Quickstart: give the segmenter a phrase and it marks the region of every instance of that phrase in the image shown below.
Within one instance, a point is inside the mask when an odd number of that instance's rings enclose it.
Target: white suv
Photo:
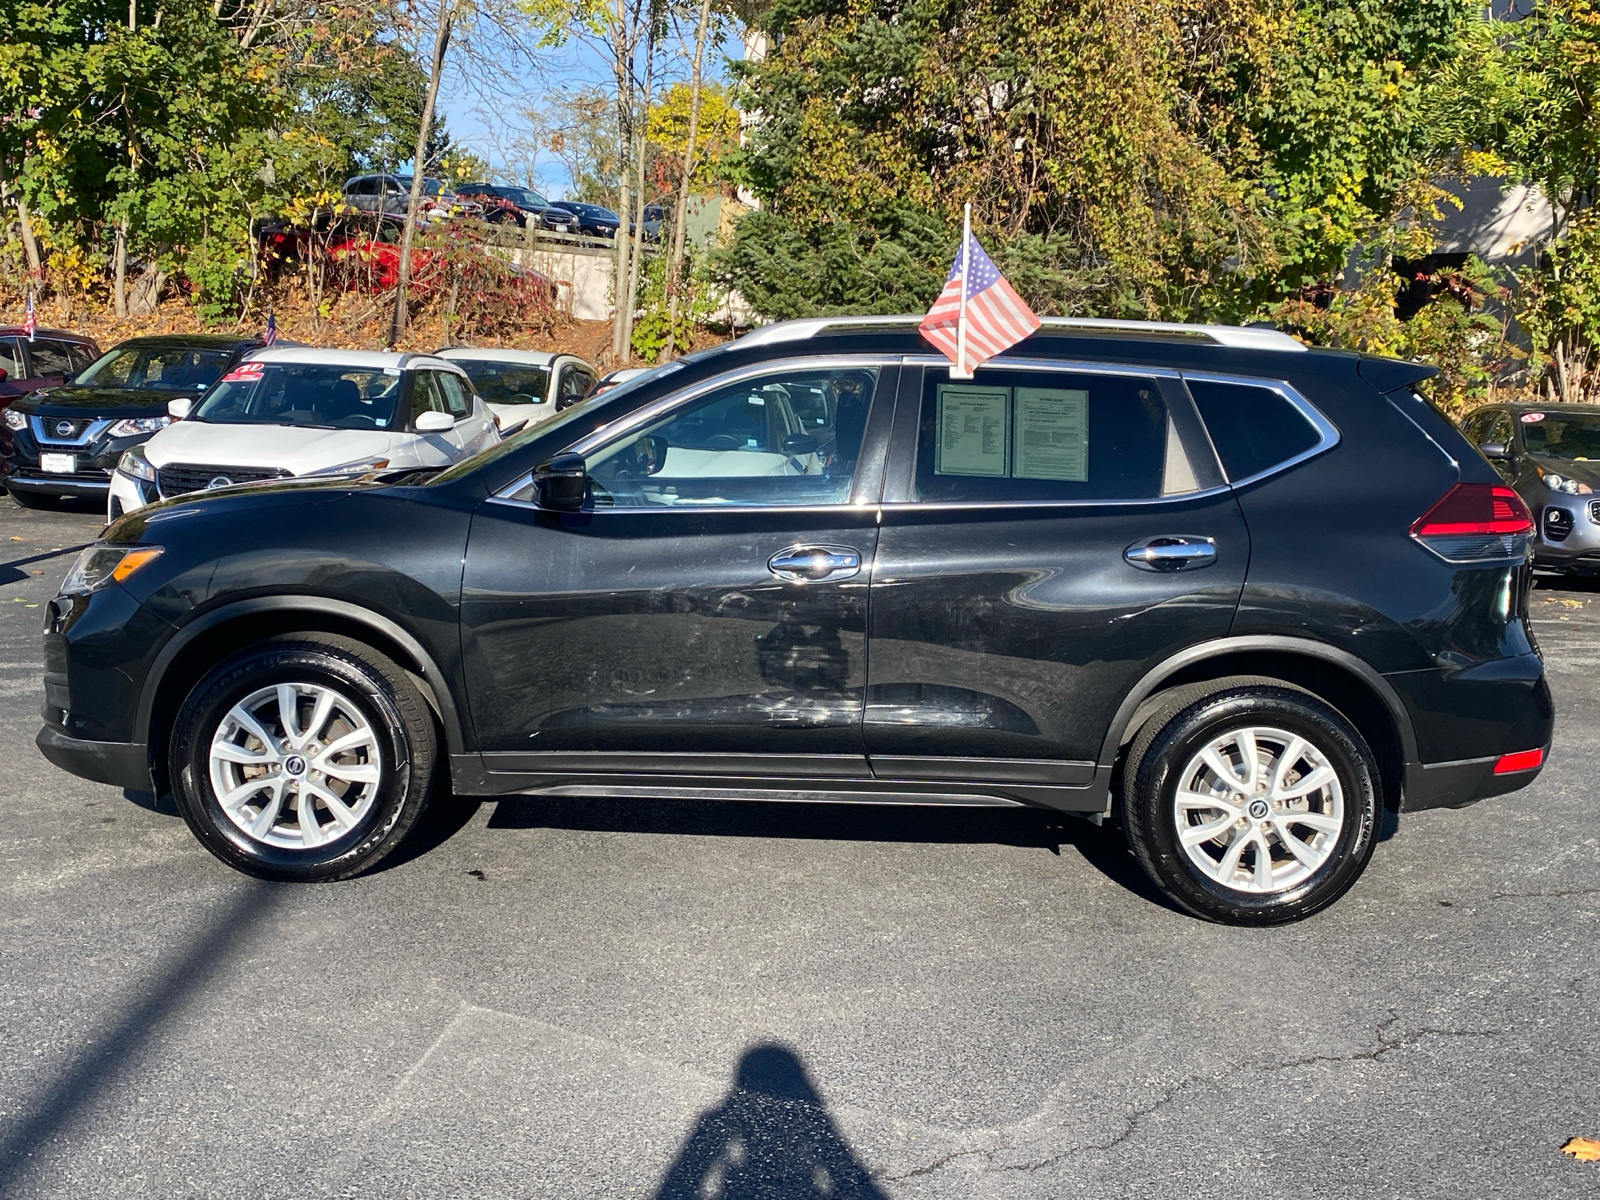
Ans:
[[[537,424],[589,395],[599,373],[578,356],[539,351],[461,347],[449,347],[435,352],[437,356],[448,360],[464,369],[493,412],[503,433],[508,435],[521,425]]]
[[[430,355],[296,348],[267,348],[250,354],[197,401],[174,400],[169,407],[176,420],[145,443],[123,454],[113,478],[108,503],[108,521],[160,499],[206,489],[312,474],[359,473],[386,468],[448,466],[499,442],[491,412],[461,367]]]

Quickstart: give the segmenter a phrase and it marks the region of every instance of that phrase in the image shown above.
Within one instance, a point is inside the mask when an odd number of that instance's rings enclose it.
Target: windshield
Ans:
[[[184,390],[197,391],[209,386],[221,375],[232,355],[231,350],[144,346],[112,349],[78,376],[77,383],[84,385],[149,390]]]
[[[397,427],[401,377],[396,369],[342,367],[319,364],[273,364],[246,362],[227,375],[197,408],[190,419],[219,424],[252,424],[345,429],[379,430]]]
[[[1527,413],[1522,415],[1524,444],[1528,452],[1569,461],[1600,461],[1600,414],[1565,415],[1547,412],[1543,413]]]
[[[428,486],[453,482],[518,449],[535,438],[545,438],[576,422],[592,420],[594,406],[587,404],[572,406],[548,420],[530,425],[512,436],[445,470],[428,481]],[[647,381],[652,383],[664,376],[683,369],[678,361],[673,360],[607,393],[607,403]]]
[[[479,395],[487,402],[503,404],[528,404],[544,402],[548,395],[549,371],[547,367],[524,364],[455,360],[467,373]]]
[[[524,188],[504,187],[500,189],[502,195],[525,207],[541,207],[546,206],[548,202],[537,193]]]
[[[423,186],[423,193],[431,197],[435,197],[439,195],[443,187],[441,181],[428,177],[424,177]],[[412,177],[398,177],[397,181],[402,191],[409,192],[413,181]]]

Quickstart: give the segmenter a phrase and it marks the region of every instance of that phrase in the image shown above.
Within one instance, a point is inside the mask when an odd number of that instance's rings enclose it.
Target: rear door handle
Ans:
[[[1217,556],[1214,540],[1208,537],[1186,536],[1156,537],[1129,547],[1124,551],[1124,559],[1130,565],[1143,570],[1162,572],[1199,569],[1214,564]]]
[[[799,545],[780,551],[768,560],[768,569],[776,577],[788,581],[806,583],[847,579],[859,573],[861,566],[860,552],[851,547]]]

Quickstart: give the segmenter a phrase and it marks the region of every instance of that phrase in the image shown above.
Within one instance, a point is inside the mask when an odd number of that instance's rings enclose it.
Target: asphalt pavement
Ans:
[[[1036,812],[521,799],[439,806],[405,850],[372,876],[337,885],[275,886],[238,876],[205,853],[166,803],[66,776],[37,753],[42,607],[100,521],[95,511],[29,512],[0,496],[0,861],[0,1197],[625,1197],[1164,1198],[1597,1197],[1600,1169],[1558,1152],[1573,1135],[1600,1138],[1600,790],[1600,586],[1540,584],[1533,605],[1560,712],[1551,764],[1532,788],[1466,809],[1401,816],[1355,889],[1328,912],[1286,929],[1248,930],[1207,925],[1162,905],[1113,831]]]

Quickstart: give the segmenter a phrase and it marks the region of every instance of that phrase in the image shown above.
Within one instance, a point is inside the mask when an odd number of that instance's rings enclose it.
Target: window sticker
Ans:
[[[264,363],[252,361],[240,364],[224,376],[222,382],[256,382],[262,379],[264,372]]]
[[[1546,415],[1542,412],[1531,412],[1522,414],[1521,419],[1522,423],[1532,424],[1540,422],[1544,420]]]
[[[1088,478],[1088,390],[1019,387],[1015,389],[1012,476],[1016,478],[1085,482]]]
[[[935,474],[1006,477],[1010,464],[1010,388],[950,384],[939,386],[937,397],[937,437],[935,459]]]

